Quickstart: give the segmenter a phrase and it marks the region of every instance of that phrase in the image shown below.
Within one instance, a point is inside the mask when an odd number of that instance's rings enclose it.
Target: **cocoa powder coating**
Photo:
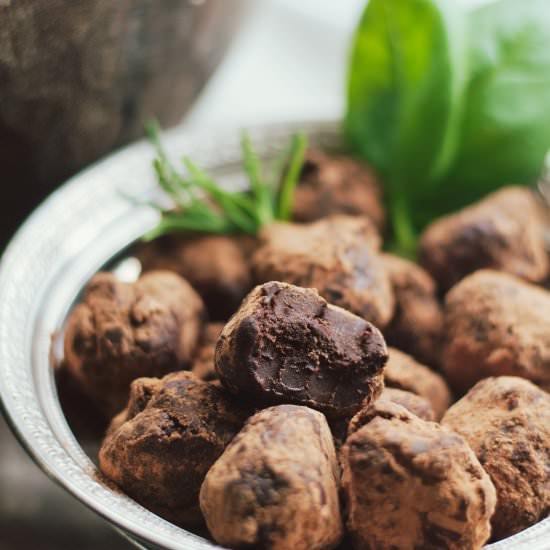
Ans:
[[[414,358],[394,348],[389,348],[389,358],[384,371],[384,381],[386,386],[411,392],[420,396],[428,400],[432,406],[436,419],[440,419],[451,403],[451,393],[443,377],[438,374],[427,367],[417,362]]]
[[[224,235],[212,235],[189,237],[171,235],[146,244],[137,253],[144,270],[166,269],[176,272],[186,279],[197,291],[205,303],[210,319],[214,321],[226,321],[236,310],[244,297],[252,287],[249,263],[248,259],[253,248],[247,237],[236,237]]]
[[[134,379],[145,376],[158,376],[189,366],[202,330],[204,309],[201,299],[186,281],[174,273],[163,271],[144,274],[136,283],[122,283],[109,273],[100,273],[93,277],[86,288],[82,302],[76,306],[69,316],[64,343],[65,361],[69,370],[107,418],[111,418],[127,404],[130,384]]]
[[[179,525],[193,528],[203,522],[199,507],[198,497],[201,484],[208,470],[243,425],[248,415],[248,410],[242,408],[226,396],[222,390],[197,378],[191,372],[180,372],[170,374],[161,379],[141,378],[132,383],[128,407],[113,420],[99,454],[99,461],[101,472],[120,487],[124,492],[154,512]]]
[[[333,418],[328,419],[329,424],[333,437],[336,449],[340,449],[349,435],[370,420],[373,410],[377,411],[384,408],[389,401],[391,407],[395,404],[399,405],[424,420],[435,421],[435,414],[431,405],[428,400],[420,396],[407,391],[391,388],[384,388],[380,395],[376,400],[362,408],[353,417]]]
[[[460,400],[449,409],[441,422],[463,436],[475,452],[481,464],[490,476],[497,491],[497,505],[492,521],[494,539],[500,539],[513,535],[546,517],[550,512],[550,395],[526,380],[516,377],[502,376],[481,380]]]
[[[381,394],[380,398],[362,409],[351,418],[348,424],[346,439],[363,427],[371,422],[374,418],[381,417],[389,420],[398,419],[407,422],[410,420],[411,415],[419,416],[397,401],[393,401],[389,398],[385,398]],[[404,391],[401,393],[406,393],[414,395]],[[383,394],[387,389],[386,387]]]
[[[343,531],[338,498],[338,467],[332,437],[325,418],[322,414],[306,407],[290,405],[280,405],[260,411],[250,419],[207,474],[200,492],[200,504],[208,527],[217,543],[231,547],[250,547],[272,550],[319,550],[333,548],[341,539]]]
[[[368,217],[380,231],[384,226],[385,214],[382,198],[382,186],[372,168],[348,156],[340,155],[331,155],[316,149],[310,149],[306,154],[299,182],[294,194],[293,219],[300,222],[311,222],[335,214],[359,215]]]
[[[445,302],[445,334],[442,355],[442,369],[452,387],[459,393],[464,393],[479,380],[486,377],[503,375],[520,376],[541,385],[550,384],[550,339],[547,334],[550,321],[550,292],[510,275],[489,270],[481,270],[465,278],[448,293]]]
[[[435,423],[423,421],[398,405],[390,402],[386,402],[381,406],[371,408],[371,418],[363,418],[357,431],[353,431],[341,451],[342,483],[348,509],[347,524],[356,549],[398,550],[460,550],[481,548],[490,536],[490,519],[495,507],[496,498],[494,486],[474,454],[462,437]]]
[[[394,297],[389,278],[379,255],[380,237],[368,219],[339,215],[308,224],[274,223],[261,230],[259,247],[252,259],[253,274],[257,283],[279,280],[300,286],[316,288],[326,300],[358,315],[382,329],[391,319],[394,308]]]
[[[542,215],[534,195],[528,188],[510,186],[497,191],[489,195],[483,200],[458,212],[436,220],[422,234],[419,244],[419,257],[421,265],[433,276],[443,290],[447,290],[465,276],[479,269],[488,268],[506,272],[533,282],[540,282],[546,278],[550,269],[550,265],[544,243]]]
[[[382,392],[377,402],[383,400],[392,402],[400,405],[423,420],[432,421],[437,421],[437,416],[431,403],[427,398],[409,391],[399,389],[390,387],[386,387]]]
[[[440,359],[440,347],[443,324],[443,318],[442,309],[438,301],[436,283],[426,271],[416,264],[410,261],[391,254],[383,254],[381,257],[392,286],[395,297],[395,311],[391,321],[383,332],[389,344],[410,354],[419,361],[433,367],[438,366]]]

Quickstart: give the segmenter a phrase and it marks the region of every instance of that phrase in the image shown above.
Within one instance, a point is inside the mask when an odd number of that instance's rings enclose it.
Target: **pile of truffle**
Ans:
[[[68,321],[65,336],[65,365],[110,424],[98,456],[101,473],[140,503],[171,522],[207,535],[224,546],[302,550],[333,548],[382,549],[475,549],[523,530],[550,514],[550,293],[543,286],[550,272],[543,236],[545,221],[536,197],[526,188],[507,187],[477,204],[433,223],[421,237],[417,264],[381,251],[384,222],[381,187],[371,170],[348,158],[311,151],[303,169],[292,223],[278,223],[265,227],[257,239],[230,236],[168,237],[138,250],[144,272],[135,283],[122,283],[109,273],[96,274]]]

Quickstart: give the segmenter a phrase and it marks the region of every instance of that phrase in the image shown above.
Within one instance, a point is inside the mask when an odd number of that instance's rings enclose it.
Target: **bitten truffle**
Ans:
[[[346,309],[382,328],[389,322],[394,310],[394,297],[390,282],[378,253],[381,242],[379,236],[368,219],[339,215],[308,224],[274,223],[263,229],[260,235],[260,245],[252,260],[256,283],[261,283],[273,280],[278,280],[304,287],[316,288],[327,301]]]
[[[99,458],[101,472],[120,487],[127,494],[154,512],[179,525],[190,527],[200,525],[202,521],[198,499],[201,484],[210,466],[216,461],[230,441],[243,425],[248,415],[246,411],[225,396],[222,390],[208,383],[201,381],[188,371],[168,374],[162,379],[142,378],[132,382],[130,398],[127,409],[115,418],[101,447]]]
[[[495,507],[495,489],[473,452],[460,436],[435,423],[421,420],[398,405],[386,402],[383,410],[374,410],[372,418],[350,435],[341,452],[341,463],[343,468],[342,483],[348,509],[347,525],[357,549],[406,550],[480,549],[490,535],[490,519]]]
[[[186,281],[174,273],[160,271],[148,273],[132,284],[120,282],[111,273],[100,273],[92,278],[85,291],[83,301],[75,307],[68,319],[64,343],[65,360],[68,368],[101,411],[109,418],[122,410],[127,403],[130,384],[136,378],[146,376],[159,376],[189,366],[202,330],[204,311],[203,303],[198,295]]]
[[[209,235],[192,238],[171,236],[156,240],[142,247],[137,254],[145,270],[158,269],[166,269],[176,272],[188,280],[204,300],[211,320],[224,321],[230,317],[239,306],[242,300],[252,287],[248,257],[250,252],[244,238],[239,238],[222,235]]]
[[[389,358],[384,373],[384,377],[385,385],[391,388],[395,388],[411,392],[427,399],[431,404],[436,415],[436,419],[440,419],[451,403],[451,393],[445,381],[442,377],[425,366],[417,362],[410,356],[394,348],[389,348]]]
[[[490,475],[497,492],[497,505],[492,521],[494,540],[507,537],[526,528],[547,516],[550,511],[550,395],[526,380],[515,377],[498,377],[481,380],[460,400],[449,409],[443,418],[442,423],[462,435],[473,449],[485,470]]]
[[[409,353],[418,360],[432,367],[438,366],[440,358],[440,343],[443,324],[443,317],[442,310],[437,298],[436,284],[429,274],[415,263],[391,254],[383,254],[382,259],[393,288],[395,299],[395,311],[391,321],[383,332],[389,344]]]
[[[231,392],[259,404],[291,403],[311,406],[333,417],[349,416],[378,395],[382,388],[383,368],[387,358],[387,349],[381,333],[370,323],[342,309],[329,304],[313,289],[306,289],[279,282],[269,282],[254,289],[248,296],[239,310],[224,327],[216,348],[216,368],[222,382]]]
[[[263,410],[252,417],[207,474],[200,492],[200,505],[208,527],[217,543],[232,547],[250,547],[273,550],[320,550],[334,547],[343,535],[338,496],[338,468],[332,437],[325,418],[322,414],[306,407],[287,405],[280,405]]]
[[[452,387],[459,393],[463,393],[480,379],[490,376],[510,375],[523,377],[541,385],[550,384],[550,339],[547,334],[550,321],[550,292],[509,275],[488,270],[482,270],[464,279],[447,294],[445,302],[445,336],[442,354],[442,368]]]
[[[542,221],[538,204],[534,195],[529,189],[518,187],[507,187],[489,195],[483,200],[458,212],[437,220],[426,229],[420,239],[419,252],[420,263],[430,272],[443,290],[450,288],[462,278],[478,269],[489,268],[509,273],[533,282],[540,282],[549,274],[550,266],[544,242]]]
[[[210,381],[218,380],[218,375],[215,369],[215,346],[224,326],[222,323],[209,323],[206,327],[194,358],[191,371],[201,380]]]
[[[362,215],[368,217],[380,231],[384,225],[385,213],[382,201],[382,187],[376,175],[372,169],[364,164],[348,156],[340,155],[330,155],[315,149],[310,149],[306,154],[299,182],[294,194],[293,218],[297,221],[304,222],[311,222],[335,214]]]

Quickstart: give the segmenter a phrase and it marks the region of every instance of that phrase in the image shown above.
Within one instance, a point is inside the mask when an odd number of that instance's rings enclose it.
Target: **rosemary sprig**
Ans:
[[[151,122],[146,127],[148,137],[156,151],[153,167],[160,187],[173,200],[174,208],[166,209],[153,203],[152,206],[160,211],[161,218],[157,226],[145,235],[144,239],[151,240],[165,234],[179,231],[221,234],[241,233],[256,235],[260,228],[274,220],[287,220],[291,218],[294,191],[298,181],[307,145],[306,135],[299,133],[293,136],[289,146],[282,156],[276,159],[269,176],[265,176],[261,161],[254,149],[248,133],[243,132],[241,142],[243,168],[251,187],[245,191],[228,191],[221,186],[208,174],[200,168],[188,156],[182,159],[186,174],[179,173],[170,162],[160,140],[160,128],[157,122]]]

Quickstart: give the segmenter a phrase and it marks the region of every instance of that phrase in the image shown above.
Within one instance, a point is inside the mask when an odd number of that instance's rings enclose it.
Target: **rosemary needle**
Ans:
[[[150,122],[146,128],[148,138],[155,148],[156,154],[153,166],[159,186],[173,200],[174,208],[167,209],[155,204],[150,205],[160,211],[161,218],[157,226],[145,235],[143,239],[150,240],[166,234],[180,231],[215,234],[242,233],[256,235],[260,228],[274,220],[287,220],[291,217],[294,191],[299,179],[308,140],[304,134],[294,134],[284,155],[278,158],[268,177],[264,174],[261,160],[254,149],[251,139],[247,132],[242,132],[241,141],[243,170],[249,180],[249,189],[245,191],[227,191],[188,157],[182,157],[185,173],[178,172],[169,160],[160,140],[160,128],[157,122]]]

